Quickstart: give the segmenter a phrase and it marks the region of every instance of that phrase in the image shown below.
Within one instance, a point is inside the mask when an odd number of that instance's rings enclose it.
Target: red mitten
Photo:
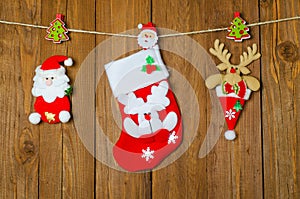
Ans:
[[[128,57],[115,61],[109,63],[105,65],[107,75],[114,95],[118,101],[122,117],[122,129],[121,134],[113,149],[114,158],[121,167],[129,171],[135,171],[152,169],[157,165],[180,145],[182,138],[182,125],[180,112],[174,96],[170,88],[167,80],[168,72],[161,58],[158,46],[156,44],[155,47],[140,51]]]

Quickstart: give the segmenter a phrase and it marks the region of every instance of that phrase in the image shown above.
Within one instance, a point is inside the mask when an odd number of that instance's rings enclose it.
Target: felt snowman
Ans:
[[[38,124],[41,120],[47,123],[52,124],[61,122],[65,123],[69,121],[71,117],[70,110],[70,103],[68,95],[70,94],[71,88],[69,84],[68,85],[69,79],[65,72],[65,68],[59,63],[62,63],[66,66],[71,66],[73,63],[72,59],[64,56],[55,55],[45,60],[42,65],[38,66],[35,71],[36,73],[33,79],[34,83],[32,90],[32,94],[36,99],[34,106],[36,112],[30,114],[29,121],[33,124]]]
[[[128,171],[137,171],[153,169],[179,146],[182,140],[182,126],[181,115],[174,95],[167,79],[169,75],[168,71],[161,57],[157,41],[157,31],[153,24],[150,22],[147,24],[137,26],[142,30],[138,37],[138,43],[142,50],[127,57],[106,64],[105,67],[108,78],[113,94],[118,102],[122,118],[122,129],[118,140],[113,148],[113,154],[116,161],[121,167]]]

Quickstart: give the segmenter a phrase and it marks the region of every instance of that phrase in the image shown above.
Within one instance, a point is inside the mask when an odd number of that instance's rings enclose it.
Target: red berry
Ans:
[[[150,64],[146,65],[146,72],[147,74],[151,74],[152,72],[156,70],[156,66],[154,65],[148,65]]]

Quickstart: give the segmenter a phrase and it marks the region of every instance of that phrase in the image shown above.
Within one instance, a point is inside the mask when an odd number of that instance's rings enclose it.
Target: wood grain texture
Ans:
[[[188,132],[185,127],[193,125],[193,122],[199,122],[199,129],[192,129],[197,131],[197,135],[192,143],[187,143],[189,146],[188,150],[177,160],[165,168],[153,172],[152,177],[152,185],[153,183],[152,194],[153,198],[208,198],[206,178],[207,179],[206,167],[207,163],[206,159],[201,159],[197,158],[199,147],[205,134],[206,124],[206,118],[202,116],[206,115],[206,102],[202,100],[206,98],[205,90],[204,80],[192,64],[188,62],[185,58],[167,51],[161,51],[165,63],[170,71],[170,85],[174,93],[180,93],[185,92],[185,84],[180,84],[177,79],[174,72],[177,71],[188,81],[194,91],[198,101],[199,109],[194,110],[191,106],[188,114],[182,113],[183,127],[183,139],[187,139],[194,132]],[[152,20],[158,27],[165,28],[182,32],[194,30],[198,28],[202,28],[205,22],[200,19],[202,15],[199,11],[205,3],[193,1],[159,1],[155,0],[151,2],[153,11]],[[189,46],[178,46],[176,39],[169,43],[175,48],[181,48],[183,52],[180,54],[193,53]],[[193,121],[193,117],[189,118],[189,116],[194,114],[193,111],[200,113],[200,121]],[[164,38],[162,38],[159,43],[163,46]],[[205,41],[202,36],[197,42]],[[184,101],[178,101],[178,104],[184,104]],[[178,95],[176,100],[180,99]],[[199,56],[195,54],[194,56]]]
[[[196,136],[196,141],[192,144],[186,154],[180,159],[162,171],[155,172],[153,179],[153,194],[154,198],[171,198],[175,197],[184,198],[262,198],[262,168],[260,134],[260,126],[255,124],[260,123],[259,114],[260,116],[259,94],[255,94],[247,104],[238,124],[236,130],[239,134],[239,138],[233,142],[229,142],[224,139],[223,133],[213,150],[205,159],[199,159],[195,158],[195,154],[203,138]],[[258,8],[257,4],[235,1],[234,5],[229,5],[225,7],[217,1],[210,1],[209,6],[206,2],[186,1],[153,1],[153,20],[158,26],[170,28],[182,32],[203,29],[215,28],[227,26],[229,22],[220,19],[220,17],[231,19],[233,16],[233,10],[238,10],[242,13],[245,13],[244,18],[249,19],[258,20]],[[196,92],[199,97],[200,112],[202,117],[200,121],[198,136],[206,133],[207,123],[210,119],[206,112],[206,104],[210,102],[209,98],[203,104],[203,96],[206,88],[201,77],[195,75],[191,70],[191,66],[184,62],[173,56],[163,54],[165,62],[182,72],[183,75],[187,75],[190,83],[197,89]],[[233,54],[232,62],[238,61],[239,55],[253,42],[259,43],[258,33],[258,29],[251,30],[253,39],[242,43],[235,43],[224,39],[224,32],[220,33],[214,33],[210,35],[198,35],[192,37],[206,49],[212,47],[215,39],[219,38]],[[259,62],[256,62],[250,66],[254,76],[259,77]],[[169,184],[169,191],[164,191],[164,186],[160,186],[162,181]],[[250,14],[245,11],[249,9],[253,11]],[[171,76],[171,82],[176,85],[176,80],[172,80]],[[177,17],[172,13],[181,13]],[[171,8],[165,11],[164,7]],[[215,59],[217,64],[221,61]],[[180,180],[174,181],[176,177]],[[179,90],[181,85],[177,85]],[[203,115],[207,115],[206,119]]]
[[[262,51],[262,79],[264,84],[262,100],[263,120],[263,133],[264,165],[264,192],[265,198],[300,198],[300,188],[299,184],[300,180],[300,160],[299,129],[300,121],[299,112],[300,104],[299,85],[300,79],[299,75],[300,63],[299,49],[300,45],[300,39],[299,35],[300,25],[299,21],[290,21],[261,27]],[[261,14],[261,20],[268,20],[276,18],[282,18],[300,14],[300,6],[299,1],[290,1],[285,2],[269,1],[263,1],[260,6]]]
[[[39,198],[62,198],[63,194],[63,186],[62,182],[63,174],[63,138],[64,128],[65,124],[50,125],[46,123],[42,123],[37,126],[39,130],[40,136],[40,149],[39,153],[40,157],[39,168]],[[58,45],[55,45],[50,41],[44,39],[46,31],[44,30],[40,32],[39,36],[41,39],[40,44],[39,44],[41,48],[39,53],[40,57],[36,61],[35,67],[41,64],[49,57],[53,55],[67,55],[67,44],[63,43]],[[52,1],[43,1],[40,8],[42,11],[42,16],[41,24],[50,24],[51,21],[55,19],[57,13],[66,13],[67,9],[67,2],[64,0],[57,0],[54,6]]]
[[[232,54],[231,62],[237,64],[241,53],[256,42],[262,57],[249,65],[251,75],[261,79],[262,91],[252,93],[251,97],[246,103],[235,129],[238,135],[237,139],[231,142],[224,139],[225,123],[220,137],[210,152],[204,158],[198,158],[199,151],[205,139],[214,106],[204,82],[206,76],[210,75],[213,70],[203,67],[200,74],[185,58],[166,50],[161,50],[164,61],[170,70],[170,86],[179,100],[187,85],[181,84],[176,74],[182,75],[194,91],[199,106],[198,111],[192,108],[188,115],[184,111],[183,118],[186,122],[184,127],[198,125],[194,132],[184,131],[184,139],[189,139],[187,149],[177,160],[163,168],[147,173],[129,173],[114,169],[93,156],[101,155],[107,158],[111,155],[111,145],[102,140],[96,126],[100,126],[112,145],[118,140],[120,133],[120,113],[114,99],[105,73],[102,73],[104,63],[129,55],[134,52],[128,49],[138,49],[135,39],[122,38],[120,43],[114,42],[104,50],[92,51],[96,47],[112,37],[69,32],[71,40],[58,45],[44,39],[47,31],[39,29],[0,24],[0,147],[0,198],[164,198],[300,198],[300,150],[299,139],[300,119],[299,115],[300,103],[300,46],[299,37],[300,25],[299,20],[250,28],[251,39],[238,43],[226,39],[224,31],[190,36],[207,51],[212,46],[215,39],[220,39]],[[267,0],[255,1],[226,1],[226,7],[221,0],[200,1],[184,0],[149,1],[129,0],[125,2],[120,0],[93,0],[89,1],[73,0],[27,0],[21,1],[1,0],[0,5],[0,19],[48,26],[58,12],[66,15],[66,23],[68,28],[92,30],[117,33],[133,29],[132,34],[138,34],[137,23],[147,23],[150,19],[160,28],[166,28],[180,32],[223,27],[227,27],[232,19],[234,11],[239,11],[244,19],[250,23],[294,16],[299,16],[300,4],[298,0],[276,1]],[[28,122],[28,115],[34,110],[33,106],[35,99],[31,93],[35,68],[50,56],[59,54],[73,57],[74,66],[66,68],[71,84],[78,83],[79,74],[88,90],[89,96],[79,96],[75,86],[72,100],[87,100],[91,104],[86,118],[78,123],[83,126],[85,120],[89,120],[88,132],[79,132],[76,125],[77,117],[84,115],[78,108],[83,102],[76,103],[73,120],[66,124],[49,125],[44,123],[33,125]],[[92,52],[93,59],[88,63],[93,65],[88,72],[80,74],[85,59]],[[176,48],[179,41],[160,38],[160,44],[165,47]],[[188,41],[181,48],[183,53],[189,53],[195,57],[199,56],[187,46]],[[108,163],[119,169],[113,158],[107,159]],[[192,119],[198,112],[201,120],[197,121]],[[221,63],[216,57],[210,56],[216,64]],[[179,101],[182,107],[191,101]],[[216,127],[217,132],[223,127]],[[195,132],[195,139],[190,139]]]
[[[30,126],[27,117],[31,110],[31,87],[30,79],[32,73],[31,66],[34,66],[35,62],[39,55],[39,41],[39,31],[30,28],[7,26],[2,26],[1,31],[0,47],[1,57],[0,62],[1,66],[0,79],[1,96],[0,100],[1,120],[0,128],[1,140],[1,165],[0,169],[1,177],[0,198],[28,198],[30,197],[37,198],[38,194],[38,172],[39,150],[39,137],[38,130]],[[39,6],[39,2],[9,2],[1,1],[0,19],[20,21],[22,20],[31,23],[41,23],[40,16],[40,10],[35,6]]]
[[[72,121],[63,126],[63,174],[62,179],[63,189],[62,198],[87,198],[91,199],[94,198],[95,188],[94,174],[95,166],[94,154],[90,154],[86,149],[84,143],[82,142],[74,125],[76,116],[75,114]],[[75,34],[69,33],[71,40],[65,44],[67,44],[67,55],[73,59],[74,65],[67,68],[68,77],[71,79],[71,85],[73,85],[81,65],[89,53],[91,52],[95,45],[95,35],[79,34]],[[95,1],[82,1],[78,0],[76,1],[68,1],[66,16],[66,22],[69,27],[79,28],[89,30],[95,30]],[[93,131],[84,132],[91,140],[92,146],[95,138],[95,132],[91,129]],[[94,79],[88,78],[85,82],[90,82],[93,86],[95,83]],[[95,100],[94,96],[89,96],[90,100]],[[74,86],[74,94],[78,92]],[[77,109],[78,107],[73,106],[73,109]],[[77,99],[79,98],[72,98],[72,101]],[[92,85],[89,89],[93,89]]]
[[[151,184],[150,173],[129,173],[112,169],[98,161],[97,160],[96,169],[96,198],[151,198]],[[96,95],[97,99],[96,104],[96,112],[98,124],[103,128],[103,130],[112,143],[115,143],[119,138],[121,131],[117,123],[114,113],[120,114],[118,108],[112,109],[116,105],[107,78],[105,74],[100,74],[104,66],[103,59],[107,60],[107,63],[115,59],[117,59],[115,51],[121,51],[128,54],[128,45],[132,45],[132,39],[122,39],[125,44],[113,43],[105,49],[96,55],[97,63],[97,74],[98,76],[102,75],[99,82],[97,82],[97,90]],[[99,31],[119,33],[131,29],[135,29],[139,23],[149,21],[150,9],[149,1],[128,0],[125,4],[123,1],[115,0],[113,1],[97,1],[96,24],[96,30]],[[110,147],[103,144],[98,137],[96,137],[96,151],[97,155],[110,154],[112,149]],[[97,44],[100,45],[110,37],[101,37],[97,37]],[[116,164],[111,156],[110,159],[111,164]],[[98,131],[95,135],[98,136]],[[133,44],[137,47],[136,43]]]

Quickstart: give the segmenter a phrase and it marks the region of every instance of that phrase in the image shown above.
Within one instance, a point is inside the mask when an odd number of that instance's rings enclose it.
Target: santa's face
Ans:
[[[50,103],[52,102],[58,97],[62,98],[65,94],[65,90],[70,87],[68,83],[69,82],[69,78],[65,75],[65,71],[63,67],[60,69],[47,71],[43,71],[38,68],[36,71],[36,74],[34,78],[34,85],[32,89],[32,93],[34,97],[42,96],[46,102]]]
[[[153,31],[149,31],[145,30],[141,32],[138,36],[138,43],[142,48],[147,49],[152,47],[156,44],[158,39],[157,34]]]

